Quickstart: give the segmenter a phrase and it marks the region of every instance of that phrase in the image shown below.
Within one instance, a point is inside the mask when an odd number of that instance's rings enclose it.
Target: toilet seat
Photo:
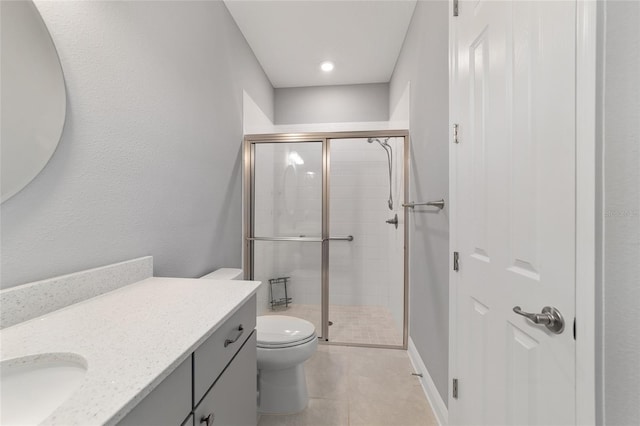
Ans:
[[[257,345],[259,348],[272,349],[276,349],[293,347],[305,344],[317,338],[313,324],[308,321],[294,317],[278,315],[267,315],[265,316],[258,316],[256,325],[257,335]]]

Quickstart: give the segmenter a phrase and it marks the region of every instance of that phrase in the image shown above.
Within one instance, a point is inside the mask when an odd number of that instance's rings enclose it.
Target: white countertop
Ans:
[[[179,365],[257,290],[260,282],[198,279],[162,278],[153,277],[121,288],[34,319],[3,329],[0,333],[0,360],[44,353],[76,353],[87,359],[88,368],[82,383],[72,396],[41,424],[76,425],[115,424],[121,419]]]

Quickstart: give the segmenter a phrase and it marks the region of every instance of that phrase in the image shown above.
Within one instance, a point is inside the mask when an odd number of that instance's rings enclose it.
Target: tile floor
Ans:
[[[329,341],[339,343],[351,343],[402,346],[402,335],[401,328],[396,325],[389,309],[382,306],[360,306],[332,305],[329,317],[333,324],[329,330]],[[266,312],[266,314],[279,314],[293,316],[305,319],[313,323],[317,331],[320,332],[321,305],[292,304],[286,309],[281,309]]]
[[[305,365],[308,389],[310,397],[308,407],[300,413],[291,415],[261,415],[258,426],[357,426],[391,426],[438,425],[434,415],[417,378],[410,375],[412,368],[406,351],[398,350],[323,345],[319,345],[318,350]]]

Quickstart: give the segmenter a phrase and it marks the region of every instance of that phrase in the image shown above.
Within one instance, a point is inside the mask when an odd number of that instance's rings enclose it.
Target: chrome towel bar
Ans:
[[[343,237],[331,237],[324,239],[317,237],[247,237],[246,239],[249,241],[282,241],[305,242],[312,242],[335,241],[353,241],[354,237],[351,235]]]
[[[437,207],[441,210],[445,207],[445,203],[444,199],[441,199],[441,200],[425,202],[411,202],[402,204],[402,207],[406,207],[413,208],[417,206],[430,206]]]
[[[287,241],[308,242],[323,242],[322,238],[302,237],[247,237],[246,239],[250,241]]]

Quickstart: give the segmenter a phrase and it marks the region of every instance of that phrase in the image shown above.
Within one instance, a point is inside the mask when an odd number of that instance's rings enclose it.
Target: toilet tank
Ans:
[[[221,268],[216,270],[201,277],[201,279],[207,279],[228,280],[239,280],[243,279],[243,273],[242,269],[234,268]]]

